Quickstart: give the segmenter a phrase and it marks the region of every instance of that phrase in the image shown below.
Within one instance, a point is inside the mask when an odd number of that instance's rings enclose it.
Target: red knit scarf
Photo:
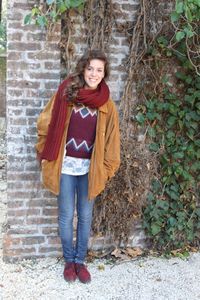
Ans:
[[[67,115],[67,104],[69,103],[67,100],[67,96],[65,92],[67,84],[71,81],[69,79],[65,79],[60,85],[57,92],[52,112],[51,120],[49,125],[48,130],[47,136],[43,151],[41,155],[41,159],[45,159],[51,161],[57,159],[64,131],[64,128]],[[95,90],[87,89],[83,89],[85,88],[80,89],[75,103],[80,103],[91,108],[98,108],[108,101],[109,95],[109,89],[107,85],[103,79]]]

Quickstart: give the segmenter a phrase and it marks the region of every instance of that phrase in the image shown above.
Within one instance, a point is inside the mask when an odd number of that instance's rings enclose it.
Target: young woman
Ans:
[[[118,168],[120,163],[120,147],[118,114],[114,103],[110,98],[109,89],[104,79],[108,78],[109,72],[109,66],[108,61],[104,53],[99,50],[90,50],[82,56],[78,62],[74,73],[61,83],[56,93],[50,100],[40,115],[37,123],[38,133],[38,142],[36,146],[38,158],[41,162],[43,185],[58,197],[59,229],[65,262],[64,273],[64,277],[66,281],[75,281],[77,276],[81,282],[86,283],[91,280],[91,276],[84,263],[86,255],[92,219],[92,214],[95,197],[104,189],[106,183],[114,174]],[[73,244],[73,222],[75,207],[76,206],[78,220],[77,226],[76,245]]]

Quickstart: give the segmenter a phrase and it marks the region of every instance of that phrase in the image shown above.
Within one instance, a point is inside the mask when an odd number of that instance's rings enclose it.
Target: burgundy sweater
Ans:
[[[77,106],[73,108],[70,120],[67,137],[66,146],[66,155],[68,156],[80,158],[85,158],[90,159],[91,157],[92,151],[94,144],[96,133],[97,114],[97,110],[91,110],[87,107],[81,106]]]

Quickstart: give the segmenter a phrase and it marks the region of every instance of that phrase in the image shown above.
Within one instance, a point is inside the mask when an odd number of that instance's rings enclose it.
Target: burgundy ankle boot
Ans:
[[[68,282],[72,282],[76,280],[77,277],[75,269],[75,263],[73,262],[66,262],[65,265],[63,275],[64,275],[64,279]]]
[[[89,283],[91,280],[91,276],[89,272],[84,264],[76,263],[75,262],[75,267],[76,273],[79,279],[82,283]]]

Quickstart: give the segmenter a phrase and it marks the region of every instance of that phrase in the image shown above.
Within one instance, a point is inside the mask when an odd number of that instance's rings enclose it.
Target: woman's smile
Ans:
[[[90,89],[96,89],[98,85],[104,77],[105,74],[104,69],[105,64],[102,60],[96,59],[92,59],[89,64],[85,69],[84,72],[85,88]]]

